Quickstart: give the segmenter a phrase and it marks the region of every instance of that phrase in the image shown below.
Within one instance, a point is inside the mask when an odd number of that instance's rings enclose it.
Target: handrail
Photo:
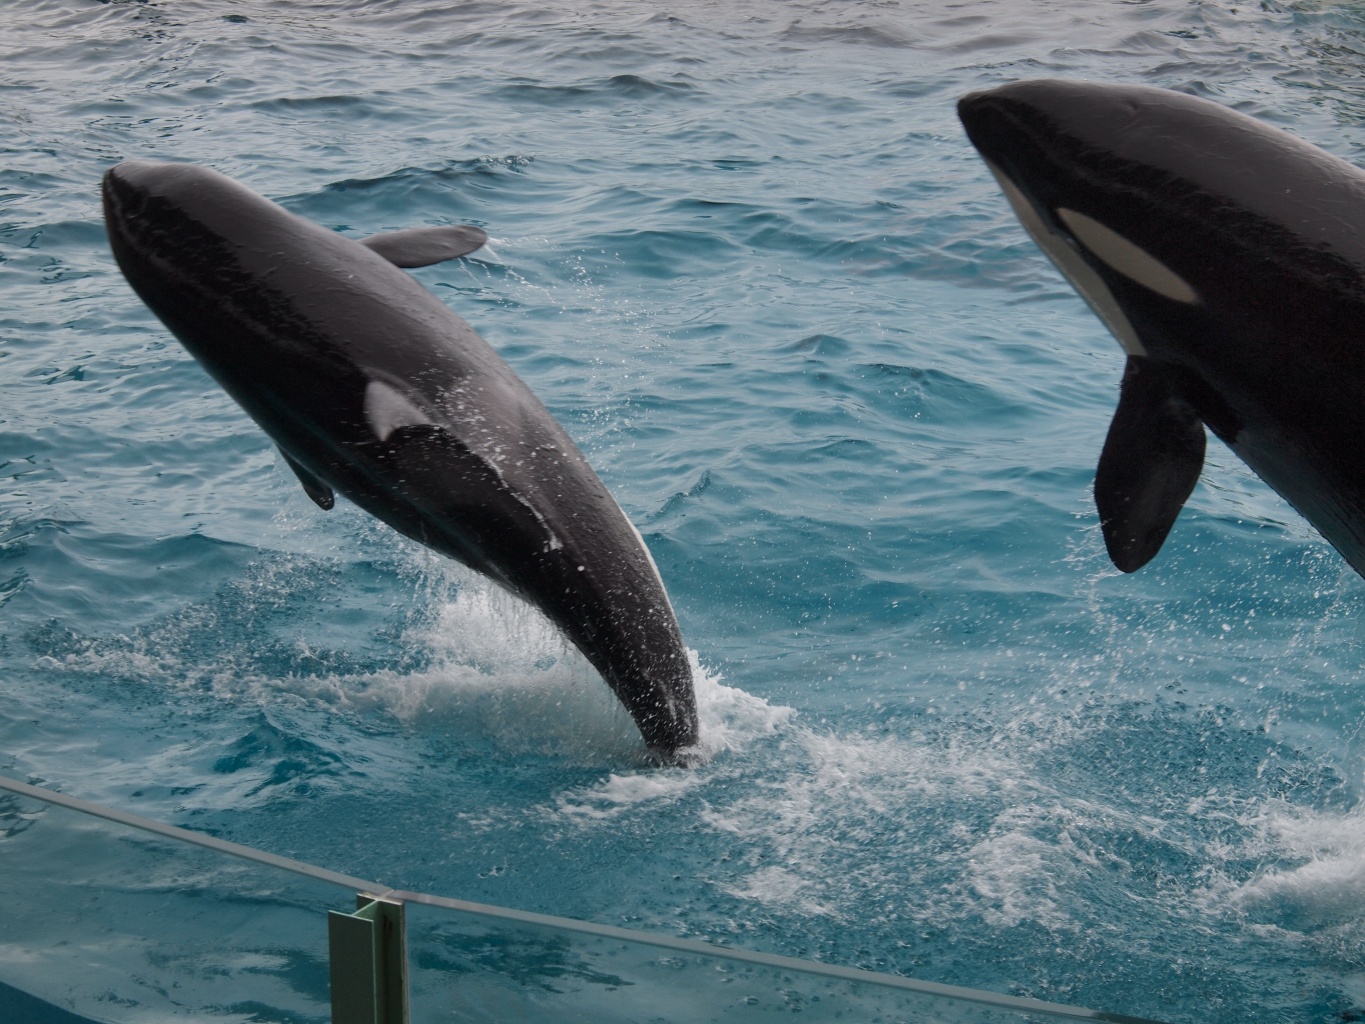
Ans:
[[[387,896],[394,891],[378,884],[218,838],[207,834],[174,826],[1,776],[0,789],[168,838],[281,869],[315,879],[336,884],[378,896]]]
[[[637,943],[680,953],[718,958],[955,1000],[1020,1012],[1046,1013],[1059,1017],[1113,1024],[1161,1024],[1154,1020],[956,986],[730,947],[703,941],[635,931],[629,929],[393,888],[193,831],[164,823],[0,776],[0,789],[171,839],[349,888],[370,896],[432,906],[524,925],[546,927],[594,937]]]

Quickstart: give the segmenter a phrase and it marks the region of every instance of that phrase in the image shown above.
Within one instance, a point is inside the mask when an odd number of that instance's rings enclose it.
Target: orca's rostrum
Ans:
[[[965,96],[958,105],[960,120],[1029,233],[1106,324],[1127,354],[1118,407],[1101,453],[1094,492],[1108,552],[1118,568],[1131,572],[1155,556],[1201,473],[1206,425],[1317,529],[1361,575],[1365,575],[1365,171],[1286,132],[1212,102],[1162,88],[1036,79]]]
[[[103,181],[104,212],[113,254],[130,285],[179,340],[273,440],[313,501],[327,510],[336,491],[407,536],[466,564],[537,606],[586,655],[626,707],[650,747],[671,756],[699,740],[691,669],[673,611],[645,543],[567,434],[507,364],[460,318],[399,267],[421,266],[473,252],[487,239],[479,228],[456,226],[406,230],[355,241],[288,212],[227,176],[190,164],[128,161],[109,169]]]

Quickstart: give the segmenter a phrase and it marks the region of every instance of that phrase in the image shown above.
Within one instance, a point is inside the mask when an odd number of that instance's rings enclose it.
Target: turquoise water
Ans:
[[[1299,517],[1215,441],[1200,484],[1157,561],[1130,578],[1109,567],[1088,491],[1122,371],[1120,350],[1022,232],[958,127],[952,104],[962,92],[1019,78],[1056,75],[1167,85],[1228,103],[1365,164],[1365,9],[1358,4],[928,2],[432,3],[11,2],[0,7],[0,466],[0,773],[392,885],[1175,1021],[1343,1021],[1365,1014],[1365,836],[1361,581]],[[318,511],[263,436],[132,296],[107,251],[96,194],[103,169],[126,156],[209,163],[302,214],[354,236],[425,223],[479,223],[493,241],[472,259],[416,272],[505,356],[573,435],[649,542],[695,656],[708,763],[693,771],[649,767],[629,719],[587,665],[524,606],[340,503]]]

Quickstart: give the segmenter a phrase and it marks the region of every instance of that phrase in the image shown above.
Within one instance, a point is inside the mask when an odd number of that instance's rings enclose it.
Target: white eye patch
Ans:
[[[404,426],[431,425],[433,421],[409,399],[397,389],[382,381],[372,379],[367,385],[364,398],[364,411],[368,425],[376,438],[383,443],[394,431]]]
[[[1092,254],[1112,269],[1154,292],[1172,300],[1187,304],[1199,304],[1199,296],[1187,282],[1154,256],[1105,225],[1081,213],[1065,208],[1058,208],[1057,214],[1076,239]]]
[[[1135,331],[1102,278],[1074,249],[1061,235],[1053,231],[1040,217],[1031,202],[1003,171],[987,160],[987,166],[997,180],[1016,215],[1029,234],[1113,334],[1127,354],[1145,356],[1146,351]]]

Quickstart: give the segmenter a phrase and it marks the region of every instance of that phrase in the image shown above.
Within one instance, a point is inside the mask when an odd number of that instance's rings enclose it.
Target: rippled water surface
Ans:
[[[1026,237],[961,132],[952,105],[964,91],[1031,76],[1153,83],[1208,97],[1282,126],[1345,158],[1365,163],[1365,9],[1357,3],[682,0],[676,3],[9,2],[0,7],[0,467],[0,772],[391,885],[1183,1022],[1358,1020],[1365,1011],[1365,689],[1361,685],[1363,583],[1307,525],[1216,441],[1200,484],[1158,560],[1123,578],[1106,561],[1088,488],[1117,392],[1122,352]],[[415,272],[510,361],[572,434],[647,539],[695,656],[708,763],[692,771],[650,767],[631,723],[587,664],[525,606],[341,503],[319,512],[261,433],[136,299],[113,265],[97,204],[99,175],[128,156],[201,161],[347,235],[452,221],[484,225],[493,241],[470,259]]]

